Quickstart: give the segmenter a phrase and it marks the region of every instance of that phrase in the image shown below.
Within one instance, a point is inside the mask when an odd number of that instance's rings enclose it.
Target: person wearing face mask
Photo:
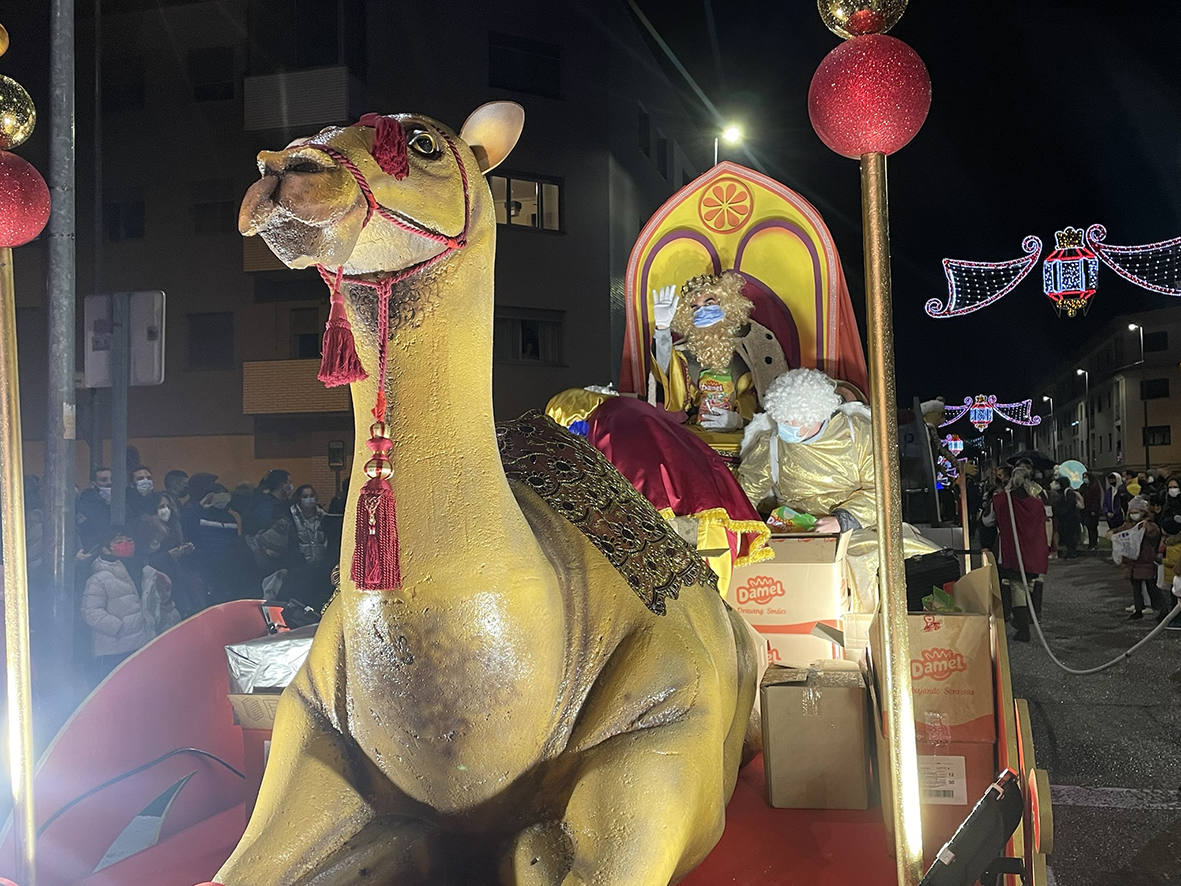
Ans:
[[[307,565],[319,565],[327,559],[327,539],[322,523],[326,513],[319,505],[315,489],[309,484],[304,484],[296,489],[293,503],[290,508],[295,531],[295,535],[300,553]]]
[[[147,643],[157,632],[180,620],[171,601],[171,583],[166,576],[137,559],[136,543],[131,535],[120,526],[109,530],[87,580],[81,602],[82,617],[90,628],[96,677],[101,680],[123,660]]]
[[[749,426],[743,440],[738,478],[740,485],[762,514],[782,505],[820,518],[819,531],[845,531],[876,526],[876,518],[871,423],[867,408],[857,404],[844,404],[836,389],[836,382],[817,369],[793,369],[773,380],[766,393],[767,411]]]
[[[129,476],[129,487],[126,499],[126,511],[128,521],[152,514],[154,510],[153,494],[154,490],[154,483],[151,469],[139,464]]]
[[[142,536],[137,532],[137,545],[141,551],[149,556],[149,561],[153,567],[168,575],[173,581],[173,597],[177,607],[186,618],[200,610],[204,595],[199,586],[199,579],[190,560],[196,547],[187,541],[176,501],[168,492],[153,495],[154,512],[141,518]]]
[[[1083,500],[1083,523],[1086,528],[1088,536],[1087,547],[1089,551],[1096,551],[1098,547],[1098,523],[1103,514],[1104,483],[1102,475],[1096,472],[1086,474],[1086,481],[1079,490]]]
[[[1156,578],[1156,558],[1162,535],[1157,524],[1148,519],[1150,510],[1149,502],[1144,496],[1136,495],[1128,503],[1127,522],[1115,531],[1123,531],[1142,523],[1144,532],[1138,556],[1134,558],[1122,557],[1122,565],[1130,581],[1132,594],[1132,611],[1128,620],[1142,620],[1146,608],[1144,598],[1157,603]]]
[[[1158,520],[1163,532],[1168,535],[1181,533],[1181,478],[1174,476],[1170,476],[1165,483],[1165,493],[1162,501]]]
[[[691,427],[702,431],[708,442],[711,433],[738,431],[761,405],[766,387],[789,366],[775,332],[750,318],[754,305],[743,293],[746,279],[734,271],[717,275],[701,275],[686,282],[678,295],[672,285],[653,292],[654,346],[653,377],[667,411],[688,413]],[[680,338],[674,345],[673,333]]]
[[[79,545],[84,551],[95,549],[101,544],[110,527],[111,513],[111,470],[107,466],[91,470],[91,485],[80,493],[76,503],[76,524]]]

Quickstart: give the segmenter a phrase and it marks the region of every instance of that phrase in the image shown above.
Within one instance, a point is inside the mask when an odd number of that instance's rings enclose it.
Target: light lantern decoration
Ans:
[[[1080,228],[1068,227],[1055,233],[1055,249],[1043,261],[1043,288],[1046,295],[1054,304],[1059,314],[1065,311],[1068,317],[1074,317],[1081,313],[1085,315],[1089,309],[1090,301],[1096,290],[1098,281],[1098,257],[1083,243],[1084,233]]]
[[[1041,424],[1041,417],[1032,413],[1032,398],[1010,403],[1001,403],[996,395],[979,394],[974,397],[965,397],[961,406],[954,407],[948,406],[945,411],[946,418],[938,427],[948,427],[966,415],[973,426],[982,432],[988,428],[997,416],[1010,423],[1027,427],[1033,427]],[[962,450],[963,441],[959,443]]]
[[[984,431],[992,423],[994,416],[994,408],[997,398],[992,396],[977,395],[975,399],[969,408],[969,420],[977,430]]]
[[[944,443],[949,452],[957,456],[963,451],[965,445],[963,439],[957,435],[951,434],[944,438]]]

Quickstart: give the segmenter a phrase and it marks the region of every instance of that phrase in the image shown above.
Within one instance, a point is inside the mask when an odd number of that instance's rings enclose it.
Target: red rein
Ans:
[[[393,471],[393,443],[386,420],[387,351],[389,339],[389,303],[394,285],[431,266],[466,245],[470,213],[470,192],[466,169],[452,138],[440,132],[458,167],[463,187],[464,207],[464,227],[458,236],[449,236],[427,228],[379,204],[363,174],[349,158],[334,148],[315,144],[352,175],[367,202],[366,226],[375,214],[394,226],[442,245],[445,249],[427,260],[388,277],[368,280],[344,276],[342,266],[332,272],[318,264],[318,271],[331,292],[330,311],[323,342],[319,379],[330,387],[367,379],[367,374],[358,357],[346,311],[342,285],[346,282],[375,289],[377,296],[378,385],[368,446],[372,454],[364,469],[368,479],[360,493],[356,515],[356,535],[351,577],[357,587],[368,590],[395,590],[401,587],[401,580],[395,496],[390,481]],[[359,124],[375,127],[373,157],[383,172],[400,181],[410,172],[405,132],[397,118],[370,114],[362,117]]]

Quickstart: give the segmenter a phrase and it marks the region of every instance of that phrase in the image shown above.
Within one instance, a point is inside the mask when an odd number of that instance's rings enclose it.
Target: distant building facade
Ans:
[[[1057,452],[1057,460],[1077,459],[1093,470],[1143,470],[1147,467],[1168,471],[1181,469],[1181,340],[1181,308],[1169,308],[1114,318],[1085,346],[1078,358],[1063,364],[1034,388],[1035,409],[1044,419],[1033,435],[1037,448],[1046,453]]]
[[[244,0],[240,3],[106,0],[102,22],[101,198],[95,200],[94,129],[86,75],[93,60],[93,18],[81,11],[78,23],[78,316],[83,295],[96,291],[160,289],[167,293],[165,383],[130,391],[130,439],[159,477],[170,468],[219,473],[225,482],[256,481],[266,467],[281,466],[329,491],[332,477],[326,458],[329,440],[343,440],[351,453],[353,429],[347,390],[325,392],[315,379],[328,293],[315,272],[286,270],[258,238],[242,239],[236,231],[237,206],[256,174],[255,155],[328,125],[351,123],[366,111],[427,113],[458,129],[469,112],[485,101],[510,98],[526,107],[525,134],[504,165],[488,178],[498,206],[494,399],[499,418],[539,406],[564,387],[607,382],[617,375],[624,326],[623,277],[631,244],[652,211],[707,165],[712,135],[697,124],[622,0],[588,0],[563,4],[516,0],[438,4],[364,0]],[[44,298],[44,258],[33,245],[18,264],[27,435],[44,437]],[[78,435],[96,447],[110,434],[103,419],[109,395],[80,389]],[[39,469],[36,439],[30,445],[30,470]]]

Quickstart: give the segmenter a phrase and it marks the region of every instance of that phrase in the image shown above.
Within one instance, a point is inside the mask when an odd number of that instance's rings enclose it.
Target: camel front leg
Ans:
[[[214,879],[223,886],[347,886],[395,881],[400,885],[430,882],[428,846],[434,831],[414,803],[400,794],[350,739],[335,726],[323,700],[344,697],[343,670],[338,670],[341,638],[335,603],[326,614],[307,662],[279,702],[271,751],[258,801],[241,842]]]
[[[561,821],[528,829],[519,836],[502,865],[502,882],[523,886],[666,886],[690,872],[720,839],[724,826],[727,789],[723,756],[723,728],[691,713],[682,721],[619,735],[578,755],[570,770],[575,780]]]

